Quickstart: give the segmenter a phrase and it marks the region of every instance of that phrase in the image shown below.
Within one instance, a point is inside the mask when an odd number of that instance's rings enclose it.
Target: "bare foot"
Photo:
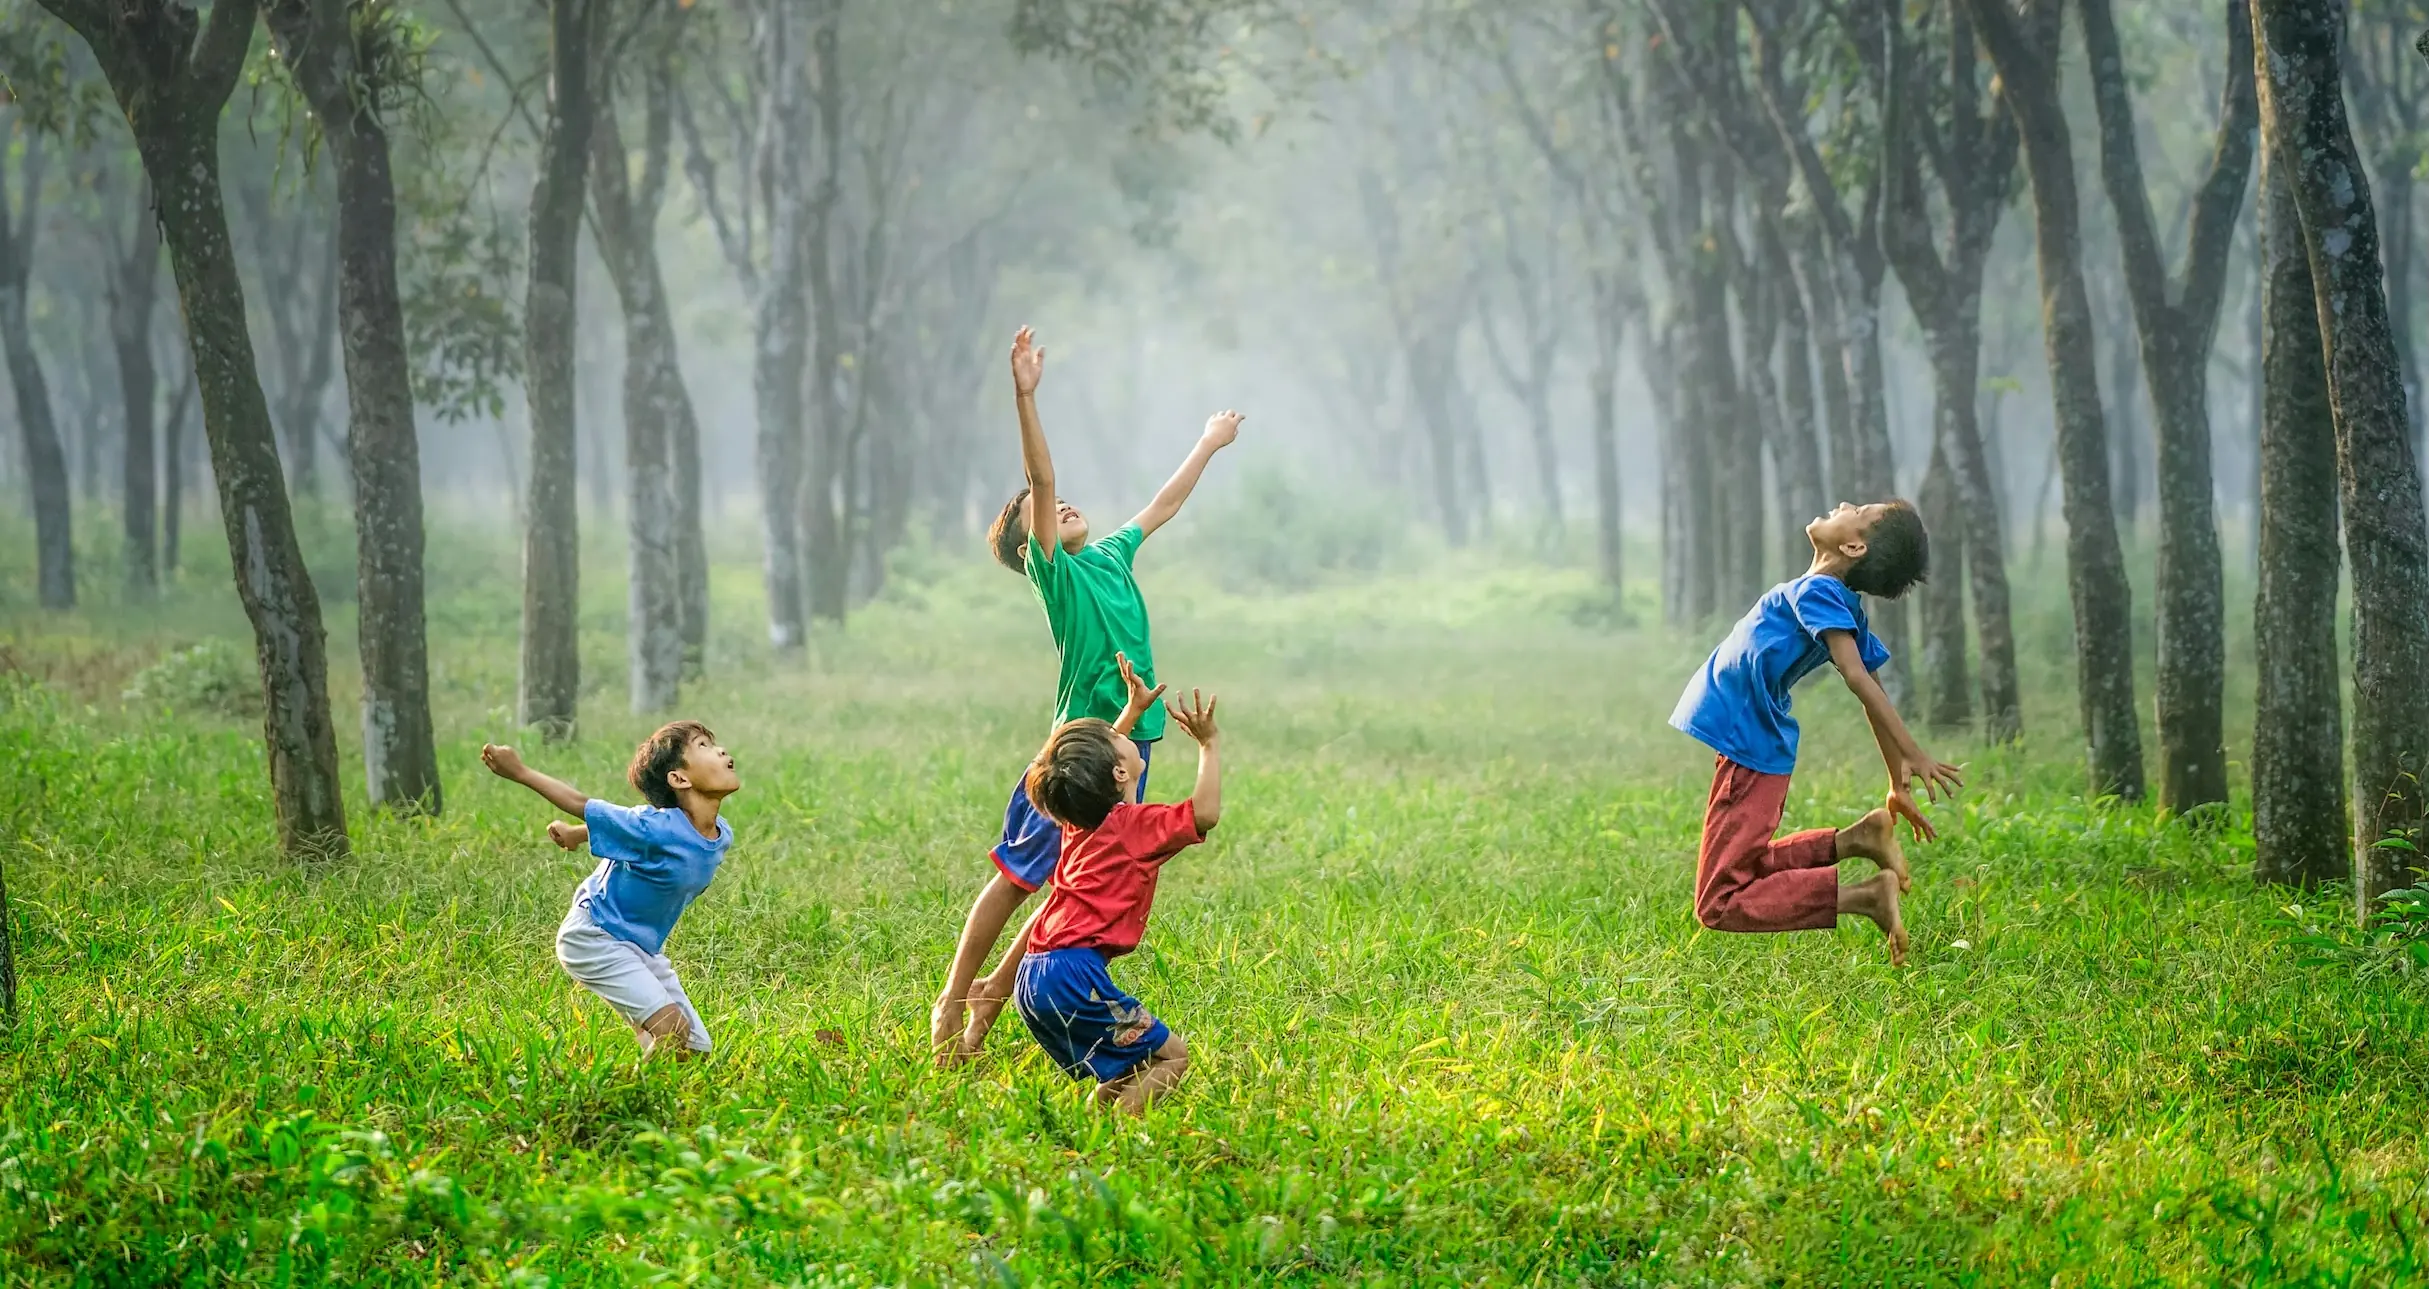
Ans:
[[[1885,870],[1862,882],[1841,886],[1839,898],[1839,913],[1864,916],[1875,922],[1888,938],[1893,966],[1903,967],[1907,961],[1908,938],[1901,919],[1899,886],[1895,874]]]
[[[1000,991],[990,980],[982,979],[974,983],[969,999],[968,1019],[958,1044],[958,1058],[966,1061],[976,1058],[983,1048],[985,1040],[1010,997],[1009,987]]]
[[[940,1067],[954,1064],[958,1055],[958,1042],[965,1020],[965,1009],[961,999],[948,996],[939,998],[933,1006],[931,1014],[931,1044],[933,1056]]]
[[[1837,832],[1836,854],[1839,858],[1858,857],[1873,860],[1884,870],[1896,874],[1899,891],[1911,890],[1911,875],[1895,831],[1896,819],[1887,808],[1876,808],[1851,825]]]

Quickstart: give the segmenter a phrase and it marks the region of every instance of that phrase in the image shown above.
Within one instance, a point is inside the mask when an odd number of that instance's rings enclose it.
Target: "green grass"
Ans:
[[[354,802],[355,856],[311,869],[274,853],[258,736],[234,720],[122,705],[125,678],[177,644],[243,633],[214,553],[157,609],[106,603],[60,619],[1,605],[0,804],[25,1016],[0,1042],[0,1282],[934,1283],[2389,1284],[2422,1280],[2429,1012],[2408,979],[2303,963],[2275,894],[2250,888],[2245,834],[2210,836],[2080,797],[2064,628],[2045,592],[2026,623],[2031,742],[2007,752],[1931,739],[1970,764],[1973,789],[1916,858],[1915,967],[1894,971],[1869,926],[1778,938],[1702,933],[1690,913],[1692,858],[1709,759],[1662,725],[1683,673],[1709,641],[1593,623],[1582,575],[1463,561],[1432,574],[1282,596],[1232,595],[1174,565],[1150,574],[1165,678],[1222,692],[1232,774],[1224,829],[1170,868],[1144,948],[1116,970],[1199,1054],[1182,1095],[1135,1123],[1095,1114],[1011,1023],[974,1069],[942,1074],[922,1061],[926,1015],[1014,774],[1043,734],[1054,668],[1041,619],[1000,571],[931,558],[883,602],[788,662],[756,643],[756,575],[740,553],[718,567],[715,677],[684,700],[741,758],[732,860],[669,945],[720,1046],[704,1064],[641,1068],[628,1030],[558,973],[550,937],[585,862],[546,845],[538,799],[479,773],[474,750],[508,729],[515,660],[512,545],[438,548],[432,630],[448,811],[437,821],[380,819]],[[616,569],[603,555],[586,583],[584,737],[534,762],[607,796],[646,720],[623,713]],[[1809,738],[1788,824],[1839,823],[1876,800],[1878,767],[1846,696],[1819,682],[1799,700]],[[350,788],[359,793],[349,609],[332,605],[332,652]],[[1177,795],[1191,754],[1174,742],[1152,795]]]

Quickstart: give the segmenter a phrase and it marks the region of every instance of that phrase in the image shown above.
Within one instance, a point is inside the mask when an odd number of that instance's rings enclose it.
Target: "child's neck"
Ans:
[[[1847,573],[1852,569],[1854,562],[1839,551],[1816,548],[1807,576],[1826,575],[1843,581]]]
[[[706,838],[715,838],[719,831],[719,819],[722,797],[713,797],[695,790],[685,789],[677,791],[677,806],[688,818],[699,833]]]

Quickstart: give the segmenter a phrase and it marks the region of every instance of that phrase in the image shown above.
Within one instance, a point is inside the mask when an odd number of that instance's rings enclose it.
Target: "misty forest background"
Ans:
[[[0,1210],[87,1211],[119,1244],[0,1228],[30,1268],[595,1268],[601,1231],[651,1265],[778,1277],[893,1247],[906,1278],[1062,1268],[1072,1259],[1155,1279],[1179,1269],[1900,1277],[1987,1258],[2030,1276],[2283,1279],[2417,1270],[2418,1153],[2396,1141],[2409,1100],[2340,1120],[2333,1143],[2270,1136],[2419,1080],[2429,900],[2411,889],[2429,793],[2429,528],[2423,526],[2428,6],[2407,0],[0,0],[0,727],[17,751],[0,886],[0,1060],[62,1072],[93,1034],[136,1045],[42,1090],[20,1079],[0,1137]],[[514,960],[556,878],[487,874],[533,818],[472,773],[485,736],[604,784],[655,719],[703,715],[740,753],[767,853],[704,915],[704,966],[729,994],[785,983],[847,1012],[721,1076],[778,1101],[829,1044],[904,1049],[988,813],[1043,717],[1043,637],[983,529],[1020,480],[1003,354],[1032,323],[1050,352],[1040,402],[1065,493],[1107,533],[1153,492],[1214,408],[1248,413],[1240,442],[1143,562],[1167,680],[1221,686],[1304,824],[1270,844],[1305,909],[1233,883],[1204,906],[1269,919],[1277,942],[1347,949],[1342,918],[1436,945],[1429,916],[1539,919],[1463,970],[1532,990],[1519,1072],[1572,1059],[1684,1063],[1622,1150],[1648,1161],[1636,1207],[1593,1192],[1596,1150],[1462,1177],[1426,1211],[1414,1180],[1477,1148],[1475,1103],[1424,1097],[1305,1134],[1361,1131],[1373,1114],[1407,1175],[1298,1141],[1224,1145],[1177,1209],[1134,1187],[1154,1151],[1038,1102],[1045,1137],[1111,1168],[1079,1174],[901,1061],[810,1100],[923,1109],[990,1143],[918,1214],[842,1202],[866,1230],[704,1253],[688,1242],[760,1221],[710,1166],[696,1197],[618,1210],[617,1180],[780,1140],[730,1105],[685,1129],[677,1075],[655,1072],[603,1128],[493,1091],[517,1062],[589,1060],[605,1097],[606,1036],[484,1032],[469,997],[404,1033],[463,1070],[415,1095],[491,1106],[492,1129],[434,1126],[375,1080],[288,1082],[243,1127],[221,1075],[196,1071],[192,1134],[224,1145],[211,1172],[128,1118],[121,1173],[76,1173],[42,1125],[116,1113],[143,1074],[119,945],[149,973],[286,965],[289,1045],[339,1042],[315,999],[357,942],[351,918],[467,940],[478,979]],[[1695,995],[1678,857],[1692,846],[1700,757],[1659,727],[1686,667],[1767,586],[1802,570],[1805,522],[1833,502],[1914,498],[1933,531],[1932,581],[1875,624],[1897,654],[1889,685],[1933,749],[1974,763],[1978,797],[1935,856],[1978,864],[1952,889],[1918,881],[1925,958],[1988,950],[2003,917],[2041,985],[2015,996],[2052,1027],[2033,1071],[2005,1024],[1869,982],[1892,1033],[1974,1054],[1902,1076],[1945,1081],[1972,1118],[1950,1140],[2005,1140],[2018,1112],[2066,1134],[2067,1180],[1926,1150],[1845,1194],[1837,1165],[1744,1164],[1877,1223],[1889,1253],[1764,1217],[1684,1163],[1805,1124],[1839,1162],[1877,1146],[1859,1034],[1799,1038],[1836,990],[1780,945],[1694,949],[1773,996],[1779,1026],[1741,1048],[1704,1001],[1672,1036],[1634,1015]],[[1411,863],[1308,823],[1366,809],[1480,884],[1461,899],[1406,907],[1364,878]],[[297,1205],[356,1197],[304,1254],[231,1215],[284,1186]],[[1793,1109],[1751,1093],[1744,1119],[1699,1111],[1741,1058],[1812,1081]],[[437,1213],[431,1161],[513,1140],[565,1158],[451,1181]],[[1347,995],[1462,995],[1377,941]],[[1617,951],[1569,901],[1624,897],[1657,966],[1596,959]],[[1217,1035],[1298,1033],[1304,1017],[1240,994],[1206,1002]],[[1860,803],[1861,724],[1801,782]],[[1214,915],[1174,914],[1174,960],[1230,961]],[[1511,1121],[1575,1142],[1581,1113],[1497,1089]],[[862,982],[789,939],[864,924]],[[1206,1095],[1210,1135],[1272,1118],[1253,1085]],[[216,1177],[184,1207],[140,1212],[128,1179]],[[878,1129],[801,1192],[901,1162]],[[271,962],[247,965],[236,928],[295,920]],[[243,1023],[187,1012],[198,1062]],[[2245,1088],[2194,1092],[2154,1071],[2227,1069]],[[1074,1189],[999,1188],[989,1169],[1044,1170]],[[1574,843],[1578,872],[1553,875],[1525,857]]]

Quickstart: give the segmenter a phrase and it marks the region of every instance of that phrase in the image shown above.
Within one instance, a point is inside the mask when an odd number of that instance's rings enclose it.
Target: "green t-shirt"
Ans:
[[[1032,534],[1025,552],[1025,568],[1045,611],[1060,658],[1055,724],[1084,717],[1116,721],[1128,702],[1115,654],[1125,655],[1145,684],[1156,684],[1148,615],[1133,573],[1133,559],[1145,533],[1133,523],[1074,552],[1058,550],[1049,560]],[[1148,708],[1133,731],[1133,738],[1148,742],[1164,736],[1166,717],[1161,704]]]

